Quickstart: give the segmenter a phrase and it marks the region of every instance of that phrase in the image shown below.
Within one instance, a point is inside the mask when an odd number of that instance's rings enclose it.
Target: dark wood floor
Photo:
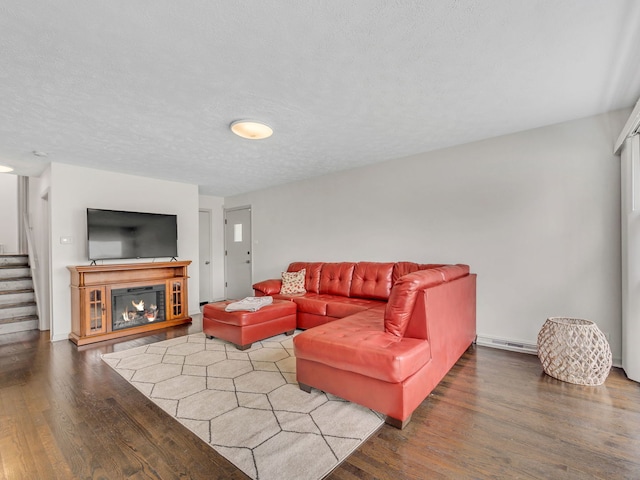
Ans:
[[[586,387],[564,383],[545,376],[535,356],[473,346],[414,414],[412,421],[402,432],[386,425],[330,475],[330,479],[464,479],[468,478],[573,479],[640,479],[640,384],[627,380],[621,369],[614,369],[603,387]],[[234,479],[247,478],[232,465],[138,392],[102,361],[99,355],[198,331],[198,324],[127,340],[78,348],[69,342],[49,343],[47,331],[0,335],[0,477],[8,479],[90,478],[111,479]]]

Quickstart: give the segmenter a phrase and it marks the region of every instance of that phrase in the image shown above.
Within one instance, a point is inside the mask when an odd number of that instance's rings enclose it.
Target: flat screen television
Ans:
[[[87,207],[88,260],[153,258],[168,257],[177,257],[177,215],[95,209]]]

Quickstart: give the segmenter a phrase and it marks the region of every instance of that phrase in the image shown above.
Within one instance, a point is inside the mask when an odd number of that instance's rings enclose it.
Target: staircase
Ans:
[[[38,329],[39,323],[32,278],[27,255],[0,255],[0,334],[18,332],[28,330]]]

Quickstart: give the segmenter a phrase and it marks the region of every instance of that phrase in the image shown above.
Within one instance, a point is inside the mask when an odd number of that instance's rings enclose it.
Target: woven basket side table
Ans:
[[[594,322],[578,318],[550,317],[546,321],[540,331],[537,338],[538,354],[545,373],[559,380],[575,384],[595,386],[603,384],[609,374],[612,364],[612,356],[610,347],[606,337]]]

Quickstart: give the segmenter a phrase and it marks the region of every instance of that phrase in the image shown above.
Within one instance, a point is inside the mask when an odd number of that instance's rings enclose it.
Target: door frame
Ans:
[[[202,249],[202,237],[201,239],[202,232],[200,228],[200,214],[204,213],[208,215],[208,224],[209,228],[207,234],[208,243],[207,246],[209,266],[209,270],[210,274],[208,280],[209,287],[204,302],[205,303],[213,300],[213,267],[212,263],[213,245],[213,229],[212,224],[213,218],[212,209],[199,208],[199,249]],[[199,273],[201,273],[200,269],[202,268],[202,259],[199,258]],[[199,275],[201,285],[203,281],[202,275]],[[199,298],[199,302],[201,306],[203,303],[203,299]],[[201,297],[201,289],[199,288],[198,296]]]
[[[249,242],[250,246],[249,254],[250,266],[249,272],[251,285],[253,281],[253,213],[251,205],[244,205],[242,206],[232,207],[228,208],[224,207],[223,212],[224,240],[224,286],[225,298],[228,298],[227,291],[228,269],[228,257],[227,253],[228,249],[227,240],[227,230],[228,226],[227,219],[227,212],[249,209],[250,234]]]
[[[40,266],[38,278],[33,280],[39,282],[41,293],[39,299],[41,302],[40,311],[41,317],[39,323],[40,330],[49,330],[49,338],[53,342],[54,334],[54,326],[52,320],[52,301],[53,297],[52,276],[51,272],[53,271],[51,262],[52,254],[51,229],[50,220],[51,216],[50,197],[50,188],[47,188],[40,197],[40,205],[42,228],[40,239],[36,241],[41,245],[41,250],[43,258],[38,262]]]

